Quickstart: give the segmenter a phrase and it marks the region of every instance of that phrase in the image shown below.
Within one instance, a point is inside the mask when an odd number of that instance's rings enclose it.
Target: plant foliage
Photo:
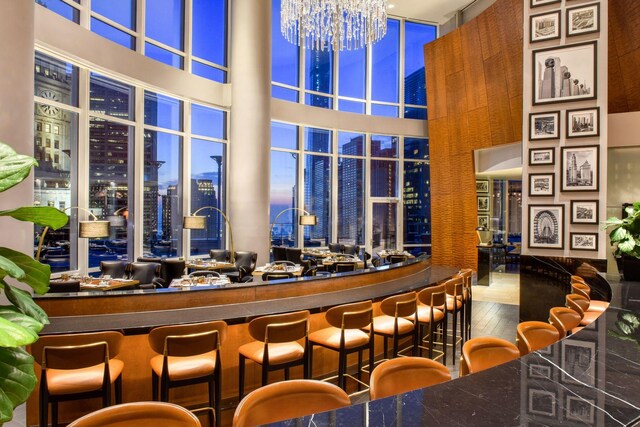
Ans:
[[[608,218],[605,224],[605,229],[611,229],[609,235],[610,241],[615,250],[615,255],[626,255],[640,259],[640,202],[636,202],[624,209],[628,216],[622,220],[615,217]]]

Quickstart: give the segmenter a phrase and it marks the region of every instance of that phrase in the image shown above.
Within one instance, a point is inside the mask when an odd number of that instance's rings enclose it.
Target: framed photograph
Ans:
[[[533,51],[533,83],[533,105],[538,105],[592,99],[596,99],[597,93],[596,79],[597,73],[597,41],[583,43],[543,49]]]
[[[566,147],[561,147],[561,191],[598,191],[599,175],[599,146],[593,144],[592,146]]]
[[[566,13],[566,33],[567,37],[598,32],[600,31],[600,3],[593,3],[570,8],[567,8]]]
[[[575,250],[598,251],[598,233],[592,233],[570,232],[570,249]]]
[[[529,166],[548,165],[555,165],[555,147],[550,147],[548,148],[543,148],[529,149]]]
[[[478,227],[482,227],[486,229],[487,230],[489,230],[489,216],[487,215],[479,215],[478,218]]]
[[[540,174],[529,174],[529,196],[531,197],[554,196],[554,183],[555,173],[542,173]]]
[[[489,196],[478,196],[477,199],[477,210],[480,212],[488,212],[489,210]]]
[[[529,205],[529,227],[528,231],[529,239],[528,246],[531,248],[557,249],[563,249],[564,245],[564,205]]]
[[[550,4],[560,3],[562,1],[560,0],[530,0],[530,7],[533,8]]]
[[[559,39],[561,36],[561,19],[560,15],[561,13],[558,9],[558,11],[533,15],[530,18],[530,43],[532,43],[549,40]]]
[[[596,356],[595,343],[587,341],[581,341],[569,338],[562,341],[562,355],[561,359],[562,377],[562,381],[589,386],[594,386],[596,382],[595,360]]]
[[[566,395],[565,411],[567,420],[573,420],[592,425],[594,422],[594,409],[596,406],[595,400],[587,399],[570,395]]]
[[[476,192],[479,193],[488,193],[489,191],[489,181],[487,180],[476,180]]]
[[[547,379],[551,379],[552,375],[552,371],[550,365],[543,365],[531,363],[528,366],[528,377],[531,378]]]
[[[560,138],[560,111],[550,111],[552,112],[532,113],[530,114],[529,127],[529,139],[532,141],[555,139]]]
[[[567,110],[566,115],[566,138],[579,138],[584,137],[599,136],[600,133],[599,128],[599,107],[594,108],[590,108],[574,110]]]
[[[556,417],[556,394],[551,391],[529,388],[528,391],[528,413],[532,414],[541,415],[552,417]]]
[[[577,200],[575,201],[571,201],[571,224],[589,224],[598,225],[599,200]]]

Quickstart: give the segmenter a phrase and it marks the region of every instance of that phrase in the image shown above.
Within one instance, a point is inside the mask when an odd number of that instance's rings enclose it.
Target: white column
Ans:
[[[34,95],[34,2],[22,0],[1,0],[0,5],[0,62],[3,66],[3,77],[0,81],[0,103],[2,110],[0,117],[0,141],[11,146],[20,154],[33,155]],[[20,222],[10,218],[0,218],[0,246],[8,247],[29,254],[33,254],[33,227],[30,223]],[[0,195],[0,210],[33,205],[33,172],[24,182]]]
[[[232,86],[231,119],[230,128],[228,213],[233,227],[234,247],[236,251],[254,251],[258,253],[258,264],[268,261],[270,243],[269,232],[270,131],[271,73],[271,1],[235,0],[231,3],[231,65],[230,82]]]

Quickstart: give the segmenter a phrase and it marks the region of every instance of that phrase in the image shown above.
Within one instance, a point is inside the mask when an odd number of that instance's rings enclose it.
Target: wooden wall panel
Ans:
[[[432,206],[432,251],[434,263],[477,268],[476,237],[477,217],[473,150],[522,141],[522,62],[523,0],[499,0],[474,20],[425,46],[426,75],[429,116]],[[443,54],[453,57],[442,59]]]
[[[640,80],[637,75],[640,64],[640,2],[636,0],[609,0],[609,79],[608,88],[609,92],[608,106],[609,114],[640,111]]]

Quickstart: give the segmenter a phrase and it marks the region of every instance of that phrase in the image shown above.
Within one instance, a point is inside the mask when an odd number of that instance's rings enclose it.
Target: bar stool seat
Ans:
[[[327,347],[337,350],[339,350],[341,346],[341,329],[336,327],[330,327],[314,332],[309,335],[309,340]],[[369,344],[370,338],[369,334],[361,330],[351,329],[346,329],[344,332],[344,349],[350,349],[363,346]]]
[[[289,342],[287,343],[270,343],[268,350],[268,361],[269,365],[275,365],[294,362],[302,359],[305,353],[304,347],[297,342]],[[246,358],[258,363],[262,363],[265,358],[265,347],[263,342],[255,341],[244,345],[239,348],[239,352]]]
[[[432,318],[435,323],[442,321],[445,317],[445,313],[439,309],[434,307],[431,307],[420,304],[417,309],[418,321],[422,323],[430,322]],[[431,316],[433,312],[433,317]]]
[[[73,370],[59,369],[53,369],[49,368],[46,373],[48,390],[50,395],[64,395],[90,392],[101,388],[103,384],[104,368],[102,365],[88,367]],[[114,383],[121,374],[124,368],[124,362],[117,359],[113,359],[108,362],[109,368],[110,383]]]
[[[380,304],[381,315],[374,317],[372,325],[363,329],[367,330],[372,329],[374,334],[383,336],[384,352],[383,358],[387,360],[388,346],[388,340],[393,339],[393,353],[392,358],[399,356],[399,340],[411,336],[412,340],[412,350],[415,355],[417,353],[418,339],[417,298],[415,291],[397,295],[386,298]]]
[[[168,374],[171,381],[178,381],[191,379],[213,374],[217,364],[217,354],[215,351],[200,355],[183,357],[176,357],[170,356],[167,358],[168,364]],[[164,359],[163,355],[157,355],[151,359],[150,364],[152,369],[156,375],[161,376],[163,371]]]
[[[393,335],[396,331],[396,320],[397,322],[397,333],[402,335],[410,333],[414,330],[414,323],[408,319],[402,318],[396,318],[392,316],[383,315],[375,317],[375,332],[379,334],[386,335]]]

